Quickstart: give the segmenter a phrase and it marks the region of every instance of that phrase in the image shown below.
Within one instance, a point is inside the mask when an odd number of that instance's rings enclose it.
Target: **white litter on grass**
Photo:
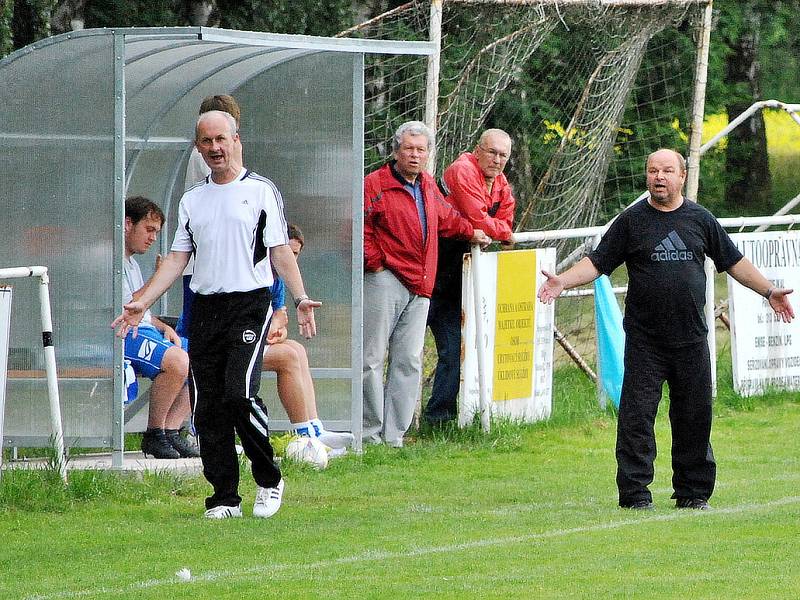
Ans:
[[[187,568],[182,568],[176,572],[177,578],[182,581],[187,582],[191,580],[191,571]]]

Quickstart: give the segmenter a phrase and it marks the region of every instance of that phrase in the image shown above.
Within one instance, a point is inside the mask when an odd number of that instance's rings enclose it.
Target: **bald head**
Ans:
[[[649,167],[651,160],[657,157],[661,159],[673,160],[676,161],[679,172],[686,173],[686,163],[684,158],[681,154],[674,150],[665,148],[657,150],[649,155],[646,162],[646,167]]]
[[[239,158],[241,151],[236,151],[239,138],[237,131],[235,119],[228,113],[219,111],[210,111],[200,115],[197,122],[195,143],[196,147],[211,171],[211,177],[215,183],[222,184],[232,181],[238,174],[242,166]]]
[[[238,127],[235,118],[229,113],[217,110],[211,110],[201,114],[198,118],[196,126],[196,141],[198,138],[198,134],[202,126],[206,126],[211,123],[218,124],[225,124],[232,138],[237,133]]]
[[[686,176],[686,168],[685,161],[681,155],[672,149],[659,149],[648,156],[646,167],[646,175],[647,187],[650,194],[649,204],[658,210],[669,211],[676,209],[683,203],[682,191]]]

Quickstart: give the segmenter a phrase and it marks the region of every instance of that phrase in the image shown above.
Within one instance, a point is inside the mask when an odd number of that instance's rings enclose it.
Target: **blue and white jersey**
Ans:
[[[195,265],[190,287],[196,293],[207,294],[254,290],[272,286],[273,278],[269,257],[269,248],[288,243],[287,224],[284,216],[282,196],[276,186],[269,180],[243,168],[234,181],[222,185],[214,183],[210,177],[185,192],[180,202],[177,228],[171,250],[194,253]]]

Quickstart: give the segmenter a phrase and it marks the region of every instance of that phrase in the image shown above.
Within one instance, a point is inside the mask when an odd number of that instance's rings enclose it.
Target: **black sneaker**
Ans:
[[[171,430],[169,429],[165,431],[166,438],[169,444],[179,453],[180,457],[187,458],[195,458],[200,456],[199,450],[195,444],[188,439],[181,436],[179,429]]]
[[[622,506],[622,508],[625,508],[633,510],[654,510],[654,506],[652,501],[646,500],[639,500],[631,504]]]
[[[678,509],[711,510],[711,508],[707,501],[702,498],[677,498],[675,507]]]
[[[177,459],[181,457],[179,453],[169,442],[163,429],[148,429],[143,435],[141,445],[141,449],[145,456],[150,455],[157,459]]]

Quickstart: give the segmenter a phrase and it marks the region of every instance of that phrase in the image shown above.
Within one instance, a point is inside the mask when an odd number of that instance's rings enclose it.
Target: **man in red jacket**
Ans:
[[[363,346],[363,437],[367,443],[385,443],[402,448],[404,435],[411,423],[421,383],[422,352],[429,301],[436,276],[439,236],[457,238],[483,244],[491,242],[481,229],[476,229],[444,200],[433,178],[423,170],[433,143],[433,133],[422,122],[412,121],[400,125],[392,141],[394,160],[366,176],[364,183],[364,252],[365,258]],[[389,360],[385,385],[383,378],[386,352]]]
[[[501,129],[487,129],[481,136],[474,151],[461,154],[445,171],[443,177],[448,192],[447,201],[466,217],[472,225],[485,231],[492,239],[507,242],[511,240],[515,201],[511,187],[503,172],[510,155],[512,142],[508,134]],[[457,417],[457,399],[460,383],[461,349],[462,255],[469,251],[467,243],[452,239],[441,239],[439,243],[439,258],[436,282],[431,300],[428,321],[436,344],[438,359],[431,396],[426,405],[422,420],[434,427]]]

